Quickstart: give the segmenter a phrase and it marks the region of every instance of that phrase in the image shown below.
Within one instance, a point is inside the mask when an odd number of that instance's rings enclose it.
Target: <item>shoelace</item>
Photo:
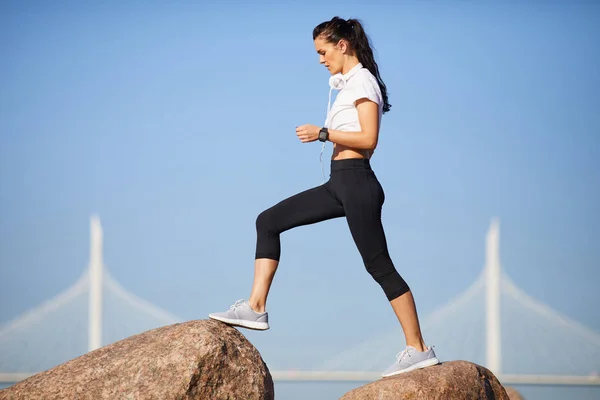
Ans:
[[[241,300],[237,300],[231,307],[230,305],[230,310],[234,310],[239,307],[240,307],[244,304],[244,300],[243,299],[239,299]]]
[[[400,352],[396,355],[397,362],[400,363],[402,359],[405,356],[411,357],[411,355],[408,348],[406,348]],[[427,351],[434,348],[436,346],[432,345],[424,349]]]
[[[400,352],[396,355],[397,362],[400,363],[403,358],[408,355],[408,357],[412,357],[411,356],[409,352],[406,348]]]

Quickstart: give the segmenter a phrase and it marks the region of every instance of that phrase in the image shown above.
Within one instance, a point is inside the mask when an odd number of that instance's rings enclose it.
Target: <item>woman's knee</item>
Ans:
[[[374,279],[378,281],[392,273],[396,270],[392,260],[388,252],[383,249],[375,254],[368,254],[363,255],[363,259],[365,267],[367,271]]]
[[[396,269],[387,251],[383,251],[378,253],[375,257],[369,259],[365,257],[365,266],[367,271],[382,288],[389,301],[405,293],[410,290],[409,286]]]
[[[263,211],[257,216],[256,221],[256,228],[258,232],[274,232],[275,228],[273,212],[271,208],[270,208]]]
[[[279,260],[280,254],[280,250],[279,233],[276,229],[274,224],[275,218],[271,209],[267,209],[259,214],[256,219],[257,239],[255,257],[256,259],[263,258],[267,258],[275,260]]]

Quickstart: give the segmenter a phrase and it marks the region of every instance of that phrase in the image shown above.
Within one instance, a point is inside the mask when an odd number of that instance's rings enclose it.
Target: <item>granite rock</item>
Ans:
[[[95,350],[43,372],[34,375],[0,392],[0,400],[32,399],[57,399],[164,400],[220,399],[269,400],[274,399],[274,388],[271,375],[259,352],[238,330],[217,321],[207,320],[197,320],[165,326],[144,332]]]
[[[495,376],[486,368],[467,361],[449,361],[430,367],[390,377],[380,379],[357,388],[346,393],[340,400],[384,400],[417,399],[440,400],[463,400],[467,399],[488,400],[509,400],[507,393]]]

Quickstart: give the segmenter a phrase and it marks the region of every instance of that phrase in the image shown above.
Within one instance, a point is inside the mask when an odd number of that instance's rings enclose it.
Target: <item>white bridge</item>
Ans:
[[[487,234],[485,266],[476,281],[462,293],[423,320],[422,327],[427,334],[427,341],[440,347],[442,360],[466,360],[488,367],[503,384],[564,385],[600,385],[600,335],[530,297],[516,286],[501,269],[499,253],[499,223],[494,219]],[[98,217],[91,217],[91,247],[89,268],[73,286],[32,310],[0,327],[0,383],[14,383],[98,348],[147,330],[181,321],[177,317],[128,292],[113,279],[104,265],[102,257],[103,234]],[[394,330],[348,350],[310,370],[271,371],[274,381],[372,381],[380,378],[380,372],[389,362],[389,354],[396,351],[398,332]],[[61,321],[51,330],[43,331],[44,321]]]

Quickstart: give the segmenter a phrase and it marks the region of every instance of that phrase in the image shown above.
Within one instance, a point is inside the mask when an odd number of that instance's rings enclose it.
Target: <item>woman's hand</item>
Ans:
[[[314,125],[307,124],[296,127],[296,134],[303,144],[304,143],[312,142],[318,139],[319,132],[321,128]]]

